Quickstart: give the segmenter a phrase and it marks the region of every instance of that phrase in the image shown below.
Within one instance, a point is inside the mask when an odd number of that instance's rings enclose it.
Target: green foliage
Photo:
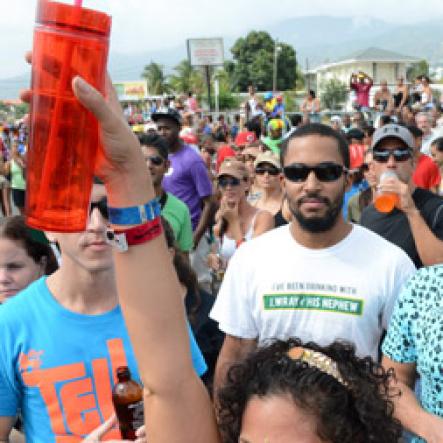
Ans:
[[[414,81],[416,77],[423,75],[429,76],[429,65],[427,61],[425,60],[421,60],[421,61],[409,67],[407,70],[406,76],[408,81],[412,82]]]
[[[173,90],[178,93],[185,93],[192,92],[200,95],[204,92],[205,84],[203,73],[199,70],[193,67],[187,59],[184,59],[174,68],[175,74],[170,76],[169,82]]]
[[[161,65],[152,61],[151,60],[150,64],[145,66],[142,74],[142,78],[146,79],[148,87],[149,93],[153,95],[160,95],[170,92],[170,86],[168,83],[167,77],[164,73],[164,67]]]
[[[321,87],[322,91],[321,100],[324,107],[331,110],[335,110],[339,109],[342,104],[346,101],[348,93],[347,85],[336,78],[333,78],[329,80],[322,83]]]
[[[297,64],[296,71],[296,82],[295,89],[300,91],[301,90],[305,91],[305,78],[302,70],[300,64]]]
[[[230,110],[239,108],[240,101],[237,96],[232,93],[231,83],[231,79],[229,73],[226,69],[220,69],[214,73],[213,78],[218,80],[219,84],[219,110]],[[214,110],[215,108],[215,90],[213,86],[211,93],[212,94],[211,101],[211,105]],[[214,85],[214,81],[212,84]]]
[[[29,105],[26,103],[22,103],[13,107],[15,107],[15,117],[16,119],[20,119],[24,117],[25,115],[25,114],[29,113]]]
[[[288,112],[294,112],[298,111],[298,106],[296,100],[296,93],[291,91],[292,92],[284,92],[283,94],[285,107],[285,111]]]
[[[295,83],[297,72],[297,67],[296,56],[295,51],[293,47],[287,44],[283,43],[277,43],[281,49],[278,54],[277,61],[277,90],[281,91],[295,88]]]
[[[267,32],[261,31],[252,31],[244,38],[239,38],[231,49],[233,55],[234,61],[225,63],[225,69],[230,74],[232,87],[240,91],[246,91],[248,86],[252,84],[259,90],[272,90],[273,84],[274,54],[275,46],[275,42]],[[286,90],[294,88],[296,76],[296,58],[294,49],[290,45],[278,42],[279,51],[277,53],[277,90]]]
[[[22,119],[29,111],[29,105],[26,103],[22,103],[15,105],[8,104],[4,102],[0,101],[0,115],[1,119],[11,122]]]

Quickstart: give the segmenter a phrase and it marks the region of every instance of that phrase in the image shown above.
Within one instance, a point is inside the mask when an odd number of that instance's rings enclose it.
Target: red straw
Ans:
[[[75,0],[75,6],[78,7],[82,7],[82,1],[84,0]]]

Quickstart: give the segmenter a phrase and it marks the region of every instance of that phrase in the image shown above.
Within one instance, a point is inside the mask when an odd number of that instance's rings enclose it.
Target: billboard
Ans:
[[[199,38],[197,39],[188,39],[187,42],[188,58],[192,66],[214,66],[223,65],[224,61],[224,55],[223,38]]]
[[[118,82],[113,84],[113,85],[116,90],[119,101],[137,101],[146,99],[148,96],[147,82],[142,80],[138,81]]]

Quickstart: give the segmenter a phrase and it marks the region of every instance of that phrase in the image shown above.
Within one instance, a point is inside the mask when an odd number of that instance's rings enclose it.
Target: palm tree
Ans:
[[[168,83],[167,77],[164,73],[164,67],[161,65],[152,61],[151,60],[150,64],[145,66],[142,75],[143,78],[147,80],[149,93],[155,95],[161,95],[170,91],[170,86]]]
[[[191,91],[197,94],[201,94],[203,90],[204,86],[204,82],[203,77],[201,72],[193,67],[187,59],[183,60],[174,68],[175,74],[171,75],[170,79],[170,83],[175,92],[182,93],[187,93]]]

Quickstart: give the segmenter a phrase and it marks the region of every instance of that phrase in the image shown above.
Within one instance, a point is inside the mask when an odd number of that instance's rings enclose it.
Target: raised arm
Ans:
[[[145,412],[149,443],[192,442],[212,443],[220,441],[210,400],[192,365],[185,315],[178,282],[164,238],[160,236],[148,242],[135,246],[130,246],[127,252],[115,254],[116,278],[121,305],[137,361],[140,374],[145,390]],[[126,123],[109,79],[107,88],[109,103],[105,101],[97,91],[77,77],[73,83],[74,92],[81,103],[95,114],[101,125],[104,155],[97,168],[97,173],[104,181],[107,189],[109,206],[121,208],[145,204],[154,197],[152,183],[144,163],[139,143]]]

